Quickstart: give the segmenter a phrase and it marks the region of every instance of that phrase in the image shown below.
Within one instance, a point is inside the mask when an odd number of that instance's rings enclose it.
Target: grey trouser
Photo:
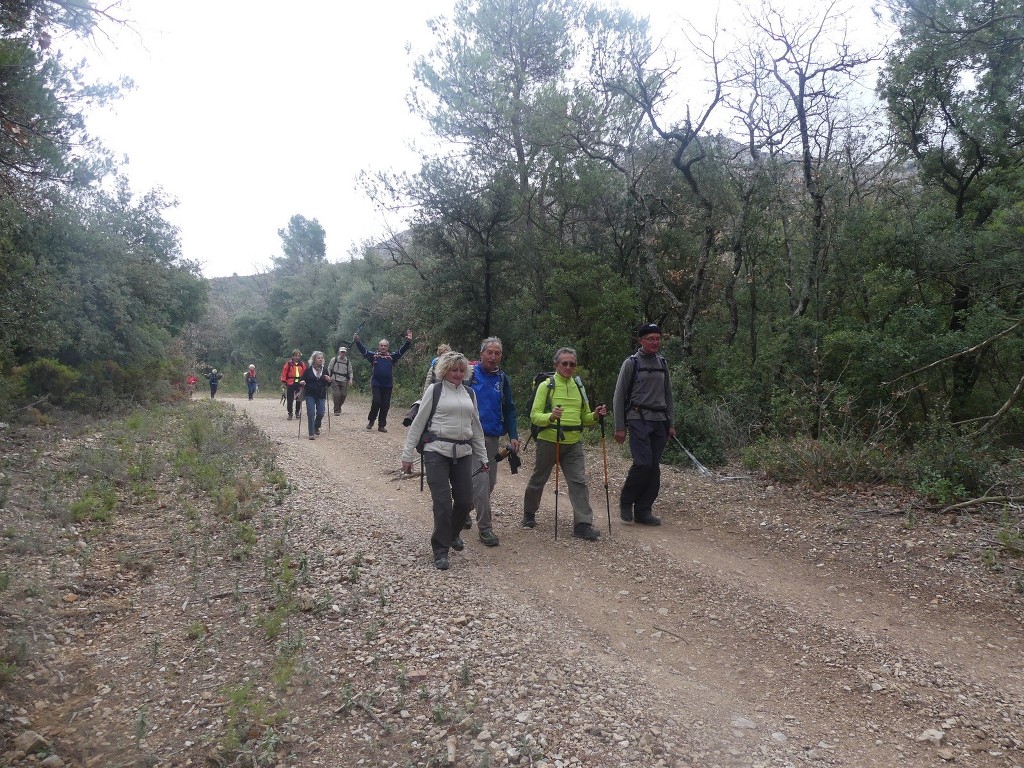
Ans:
[[[447,554],[453,540],[461,534],[464,523],[470,512],[473,485],[471,474],[476,461],[472,455],[454,460],[435,451],[424,451],[423,456],[426,479],[431,494],[434,525],[431,541],[431,546],[435,559]]]
[[[347,397],[349,382],[347,381],[332,381],[331,388],[334,411],[336,415],[340,413],[343,405]]]
[[[558,446],[558,451],[560,470],[560,484],[564,480],[568,488],[569,500],[573,510],[574,524],[592,524],[593,516],[585,480],[585,473],[583,445],[582,441],[570,445],[562,444]],[[534,470],[528,482],[524,496],[524,512],[526,516],[534,516],[538,510],[544,487],[555,465],[556,453],[556,444],[545,440],[536,440],[536,446]]]
[[[474,504],[479,532],[487,531],[492,529],[492,518],[490,496],[497,483],[497,474],[498,466],[494,458],[499,449],[500,436],[484,435],[485,449],[488,457],[489,469],[487,473],[481,472],[474,477]],[[479,469],[478,462],[475,469]]]

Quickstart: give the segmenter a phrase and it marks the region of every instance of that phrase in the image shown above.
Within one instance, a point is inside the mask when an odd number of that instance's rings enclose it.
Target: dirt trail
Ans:
[[[671,719],[696,729],[704,725],[742,740],[746,730],[763,732],[791,756],[824,765],[867,766],[917,765],[1024,766],[1024,652],[1021,596],[985,576],[940,528],[912,531],[900,526],[892,498],[835,493],[831,499],[772,487],[757,479],[720,482],[685,469],[665,468],[662,496],[656,511],[666,521],[659,529],[622,525],[615,517],[617,495],[629,461],[610,438],[607,444],[612,517],[609,537],[600,444],[587,449],[590,495],[602,541],[592,544],[571,538],[571,513],[563,485],[559,503],[559,540],[554,540],[554,495],[546,492],[534,531],[520,528],[523,489],[532,467],[532,450],[515,477],[503,463],[493,501],[500,547],[485,549],[472,530],[446,579],[487,586],[507,604],[508,612],[557,631],[562,627],[584,646],[572,649],[630,677],[666,709],[648,713],[652,729]],[[429,566],[429,496],[415,480],[397,480],[398,458],[405,434],[398,405],[387,434],[365,430],[366,402],[353,399],[313,443],[295,421],[286,421],[277,400],[232,401],[281,445],[286,467],[316,466],[331,483],[367,504],[383,529],[401,528],[422,540],[422,566]]]

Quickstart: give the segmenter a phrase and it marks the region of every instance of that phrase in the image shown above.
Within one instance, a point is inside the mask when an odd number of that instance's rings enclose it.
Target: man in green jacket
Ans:
[[[600,405],[592,411],[581,382],[575,375],[577,355],[574,349],[563,347],[556,352],[554,358],[555,372],[549,381],[537,386],[530,415],[531,423],[541,428],[537,435],[535,467],[524,494],[524,515],[522,526],[533,529],[536,524],[536,515],[545,485],[557,460],[565,478],[574,521],[573,536],[590,541],[599,540],[600,534],[593,526],[593,515],[586,484],[583,446],[581,442],[583,426],[592,426],[608,412],[606,406]]]

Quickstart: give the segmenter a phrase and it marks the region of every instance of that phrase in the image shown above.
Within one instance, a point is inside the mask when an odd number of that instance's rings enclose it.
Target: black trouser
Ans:
[[[301,383],[295,383],[287,387],[287,407],[289,415],[293,415],[293,403],[294,405],[294,413],[296,417],[300,415],[302,402],[301,398],[296,398],[302,388]]]
[[[385,428],[387,423],[387,418],[390,408],[393,389],[390,387],[382,387],[372,386],[372,403],[367,422],[371,425],[377,420],[379,428]]]
[[[633,462],[623,486],[620,497],[620,507],[624,509],[632,509],[636,517],[642,518],[651,515],[653,506],[660,490],[660,462],[668,441],[668,433],[669,425],[667,421],[650,421],[638,419],[627,420],[630,448]]]

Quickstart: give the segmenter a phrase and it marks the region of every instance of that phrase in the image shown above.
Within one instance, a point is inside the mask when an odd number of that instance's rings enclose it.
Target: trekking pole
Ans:
[[[325,403],[324,408],[327,413],[328,427],[328,432],[331,433],[331,414],[332,406],[330,409],[325,398]]]
[[[558,486],[559,480],[560,450],[560,442],[562,435],[559,417],[556,421],[556,444],[555,491],[555,502],[554,521],[555,527],[554,536],[556,543],[558,539],[558,512],[559,490]]]
[[[606,442],[606,436],[605,417],[603,416],[599,419],[601,427],[601,440],[604,471],[604,487],[606,498],[606,506],[608,523],[609,537],[610,539],[612,529],[611,524],[609,486],[607,461]]]
[[[673,435],[673,439],[682,450],[684,451],[694,464],[700,474],[704,476],[712,476],[713,473],[696,458],[681,442],[677,437]]]
[[[424,475],[425,477],[424,468],[424,459],[422,451],[420,454],[420,492],[422,493],[424,490]]]

